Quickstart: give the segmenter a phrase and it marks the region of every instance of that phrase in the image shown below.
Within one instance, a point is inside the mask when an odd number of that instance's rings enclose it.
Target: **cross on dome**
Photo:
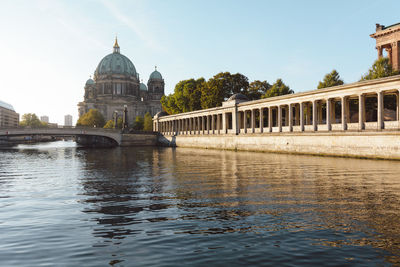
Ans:
[[[115,53],[120,53],[120,48],[118,44],[117,37],[116,35],[115,42],[113,48],[114,48],[113,51]]]

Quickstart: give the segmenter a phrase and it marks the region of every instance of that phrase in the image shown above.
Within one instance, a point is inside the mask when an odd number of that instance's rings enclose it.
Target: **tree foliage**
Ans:
[[[259,99],[272,87],[267,81],[261,81],[257,80],[249,84],[248,78],[240,73],[232,74],[228,72],[220,72],[207,81],[203,78],[196,79],[190,79],[181,81],[175,86],[174,93],[167,96],[162,97],[161,102],[164,110],[169,114],[173,114],[221,106],[223,101],[226,101],[232,94],[241,93],[247,96],[252,100]]]
[[[263,81],[255,80],[249,84],[247,95],[250,100],[254,100],[261,99],[261,97],[267,93],[267,92],[271,87],[271,86],[267,81]]]
[[[143,130],[146,131],[152,131],[153,129],[153,123],[151,114],[148,112],[147,112],[144,117]]]
[[[365,75],[361,77],[361,80],[369,80],[391,76],[399,74],[399,71],[394,71],[387,57],[383,57],[377,60],[376,60],[372,66]]]
[[[114,121],[112,120],[108,120],[104,126],[103,128],[110,129],[114,128]]]
[[[329,73],[325,75],[323,80],[319,82],[318,87],[316,88],[320,89],[344,84],[343,80],[340,77],[339,73],[334,69]]]
[[[27,113],[22,116],[22,119],[19,124],[21,126],[27,127],[25,126],[36,128],[48,127],[48,124],[45,122],[40,121],[36,114],[32,113]]]
[[[99,127],[103,127],[105,124],[105,120],[102,114],[96,109],[90,109],[87,113],[83,114],[78,120],[76,125],[79,126]]]
[[[133,126],[133,129],[139,131],[143,130],[144,122],[144,118],[140,116],[136,116]]]
[[[284,84],[282,80],[283,79],[277,79],[277,80],[271,87],[262,97],[262,98],[266,98],[290,94],[294,93],[294,91],[290,89],[290,87]]]

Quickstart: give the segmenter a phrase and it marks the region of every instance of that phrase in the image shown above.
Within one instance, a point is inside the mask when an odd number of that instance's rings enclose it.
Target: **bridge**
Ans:
[[[0,138],[8,137],[25,136],[34,136],[38,135],[45,136],[58,136],[62,137],[67,136],[76,136],[78,143],[88,144],[105,143],[117,146],[121,145],[122,141],[122,135],[121,130],[98,128],[24,128],[0,128]]]

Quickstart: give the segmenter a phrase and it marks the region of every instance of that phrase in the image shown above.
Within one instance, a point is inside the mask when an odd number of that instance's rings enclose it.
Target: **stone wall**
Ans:
[[[382,159],[393,159],[400,160],[400,132],[342,132],[340,133],[281,133],[265,135],[261,134],[243,135],[221,135],[167,136],[160,135],[158,139],[160,145],[167,145],[181,147],[188,147],[218,149],[236,150],[269,152],[303,154],[352,157]]]

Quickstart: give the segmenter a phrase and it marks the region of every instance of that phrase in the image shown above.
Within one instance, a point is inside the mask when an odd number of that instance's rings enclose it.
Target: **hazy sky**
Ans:
[[[361,0],[312,1],[222,0],[151,0],[141,1],[47,0],[39,1],[0,0],[0,99],[13,105],[19,114],[34,112],[39,116],[48,115],[51,122],[64,123],[64,114],[71,114],[77,120],[77,105],[83,98],[85,82],[94,72],[101,59],[112,51],[115,35],[117,35],[122,54],[130,58],[145,83],[156,64],[166,83],[166,94],[172,93],[175,85],[180,80],[203,77],[207,79],[220,71],[240,72],[252,80],[266,80],[272,84],[279,77],[296,92],[314,89],[325,74],[336,68],[346,83],[355,82],[366,72],[376,58],[375,41],[368,36],[375,31],[375,23],[388,25],[400,22],[400,1]]]

